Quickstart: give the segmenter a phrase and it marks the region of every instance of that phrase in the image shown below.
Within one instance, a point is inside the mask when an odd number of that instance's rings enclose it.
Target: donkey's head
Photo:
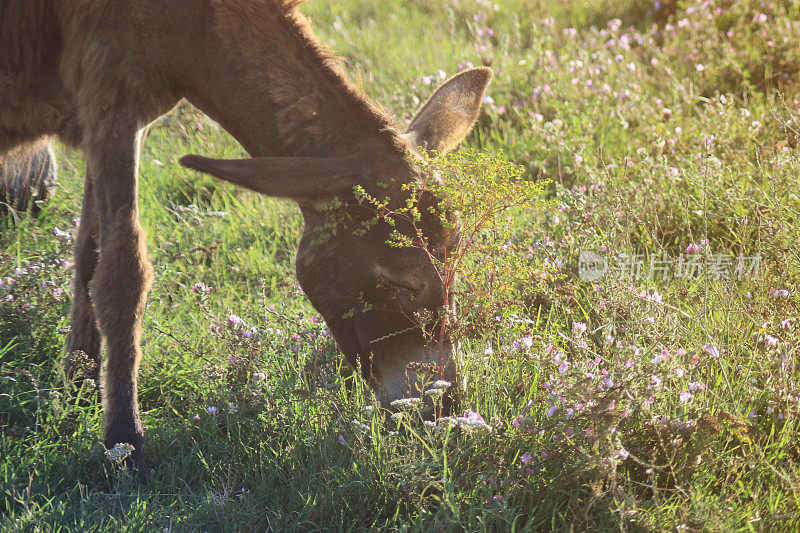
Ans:
[[[182,164],[268,195],[292,198],[300,204],[306,225],[295,262],[298,280],[314,307],[319,311],[351,365],[360,368],[384,407],[395,399],[420,395],[418,378],[428,368],[430,378],[456,382],[455,347],[442,327],[442,317],[455,305],[439,267],[459,238],[439,212],[439,199],[429,192],[418,193],[421,219],[412,224],[407,218],[375,219],[375,212],[356,199],[353,188],[358,185],[378,200],[389,199],[390,208],[404,206],[410,192],[404,185],[422,180],[417,150],[442,154],[456,147],[474,126],[491,74],[490,69],[478,68],[463,72],[444,83],[420,110],[399,139],[407,148],[384,161],[380,154],[354,153],[340,158],[266,157],[243,160],[215,160],[192,155],[182,158]],[[425,242],[424,250],[414,246],[400,247],[390,245],[394,229],[411,238],[421,231]]]

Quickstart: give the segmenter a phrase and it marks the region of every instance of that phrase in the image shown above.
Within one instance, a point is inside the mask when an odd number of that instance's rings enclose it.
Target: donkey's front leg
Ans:
[[[109,449],[119,443],[133,444],[132,463],[137,468],[140,479],[147,480],[150,474],[145,465],[143,449],[143,430],[139,415],[137,388],[138,367],[142,355],[140,346],[142,317],[152,277],[152,268],[147,256],[144,235],[138,220],[136,173],[141,132],[137,125],[124,128],[117,126],[96,142],[86,146],[89,170],[94,179],[94,195],[99,217],[99,257],[95,272],[89,286],[95,316],[107,348],[107,360],[103,372],[102,394],[104,411],[105,444]]]

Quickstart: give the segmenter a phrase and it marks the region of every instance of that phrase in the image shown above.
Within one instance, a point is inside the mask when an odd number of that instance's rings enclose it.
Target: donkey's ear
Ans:
[[[492,71],[484,66],[463,71],[451,78],[439,87],[413,118],[407,129],[405,136],[407,141],[415,147],[443,154],[455,148],[471,130],[479,114],[485,91],[492,76]]]
[[[359,161],[354,158],[271,157],[263,157],[248,159],[214,159],[192,154],[184,156],[179,160],[183,166],[207,173],[235,184],[266,195],[293,199],[298,201],[326,199],[349,190],[362,179],[364,170]]]

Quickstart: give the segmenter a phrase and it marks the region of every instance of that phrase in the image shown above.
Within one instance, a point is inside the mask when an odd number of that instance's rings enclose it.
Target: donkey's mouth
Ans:
[[[416,325],[407,322],[398,324],[396,328],[375,328],[375,322],[361,323],[353,321],[328,322],[334,337],[351,366],[359,369],[383,408],[393,410],[392,402],[408,398],[418,398],[427,404],[441,407],[435,412],[448,414],[461,387],[457,382],[457,346],[447,338],[440,343]],[[434,388],[434,383],[441,392],[439,396],[436,392],[426,393]]]
[[[388,409],[394,409],[393,402],[407,398],[418,398],[430,405],[450,406],[457,387],[453,387],[457,381],[455,353],[457,348],[450,342],[425,344],[419,341],[411,343],[399,336],[395,342],[386,341],[378,348],[372,347],[370,355],[369,375],[365,375],[382,406]]]

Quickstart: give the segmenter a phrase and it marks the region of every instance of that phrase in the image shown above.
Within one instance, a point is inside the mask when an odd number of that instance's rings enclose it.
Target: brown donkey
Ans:
[[[304,17],[296,11],[297,1],[273,0],[0,0],[0,152],[51,134],[84,150],[88,167],[75,254],[76,271],[68,352],[82,351],[99,364],[102,339],[108,352],[102,383],[106,446],[130,442],[135,448],[131,458],[142,479],[147,479],[137,396],[142,314],[152,276],[137,206],[137,162],[144,126],[185,98],[217,121],[242,144],[254,159],[231,161],[186,156],[181,163],[264,194],[296,200],[307,224],[297,254],[297,277],[313,305],[323,316],[349,362],[360,367],[383,405],[410,393],[405,373],[408,363],[438,364],[441,351],[428,341],[413,317],[452,305],[429,257],[419,250],[388,247],[389,225],[377,225],[363,237],[343,230],[323,241],[315,230],[324,223],[324,206],[337,195],[342,214],[357,220],[367,215],[353,199],[352,187],[359,185],[372,194],[402,202],[402,184],[418,180],[421,172],[409,150],[422,147],[444,153],[458,144],[474,125],[491,72],[482,68],[465,71],[441,85],[403,133],[346,79],[337,61],[315,40]],[[437,216],[423,222],[425,235],[441,259],[456,236],[445,232]],[[454,348],[445,338],[440,376],[455,380]]]

